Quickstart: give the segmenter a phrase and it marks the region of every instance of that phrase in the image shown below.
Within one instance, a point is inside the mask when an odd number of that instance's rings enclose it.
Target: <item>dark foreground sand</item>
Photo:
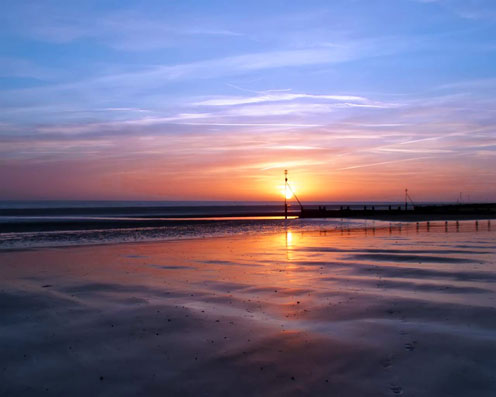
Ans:
[[[429,232],[423,227],[327,232],[305,232],[147,243],[0,252],[0,396],[49,395],[64,396],[209,395],[462,396],[496,396],[496,231],[481,223],[476,231],[472,222],[444,231],[444,224],[432,225]]]

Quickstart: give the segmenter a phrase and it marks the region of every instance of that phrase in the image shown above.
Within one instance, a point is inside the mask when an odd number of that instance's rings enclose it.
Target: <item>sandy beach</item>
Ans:
[[[0,250],[0,313],[0,396],[39,395],[103,396],[168,395],[270,395],[404,396],[494,396],[496,392],[496,228],[491,229],[486,220],[475,227],[474,222],[460,222],[459,228],[433,222],[429,228],[405,224],[393,227],[306,231],[242,235],[229,237],[77,247]]]

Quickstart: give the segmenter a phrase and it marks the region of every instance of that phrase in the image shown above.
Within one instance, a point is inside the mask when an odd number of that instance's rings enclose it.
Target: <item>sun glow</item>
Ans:
[[[285,188],[284,186],[280,186],[279,188],[279,192],[280,190],[282,196],[286,198],[288,200],[292,199],[294,196],[293,192],[295,188],[291,187],[291,189],[289,186]]]

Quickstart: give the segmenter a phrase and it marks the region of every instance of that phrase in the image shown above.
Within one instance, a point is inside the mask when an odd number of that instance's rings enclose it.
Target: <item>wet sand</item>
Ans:
[[[459,228],[438,223],[418,228],[414,225],[386,228],[244,235],[229,237],[79,247],[0,251],[0,395],[120,395],[326,395],[349,396],[496,396],[496,229],[491,230],[485,223],[461,222]]]

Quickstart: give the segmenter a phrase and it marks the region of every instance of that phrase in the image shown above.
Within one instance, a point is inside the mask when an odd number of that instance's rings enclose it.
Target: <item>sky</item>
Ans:
[[[0,3],[0,200],[74,199],[85,200],[280,200],[284,169],[288,169],[292,186],[302,201],[374,201],[402,199],[406,187],[415,201],[456,201],[461,193],[465,201],[496,201],[496,0],[362,0],[138,1],[37,1],[16,0]]]

